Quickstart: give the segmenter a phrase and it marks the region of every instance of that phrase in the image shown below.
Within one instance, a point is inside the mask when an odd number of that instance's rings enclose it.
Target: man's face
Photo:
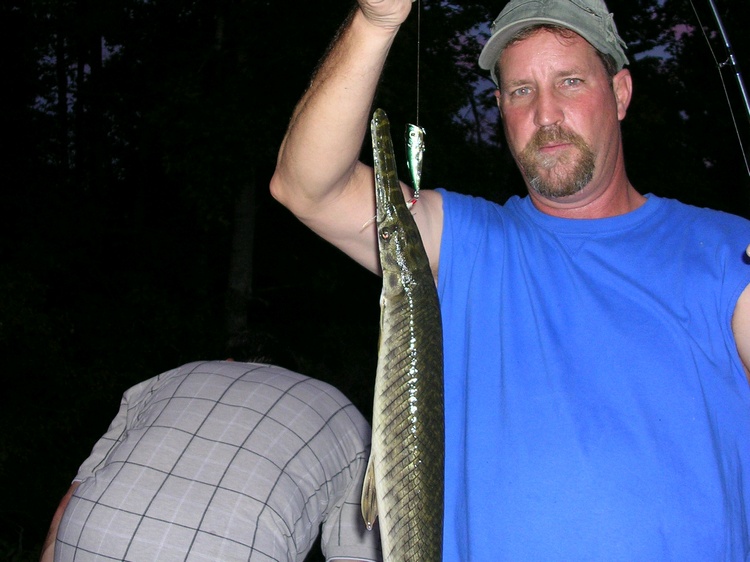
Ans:
[[[556,201],[573,201],[593,191],[606,189],[621,161],[619,122],[624,116],[627,102],[621,103],[611,80],[594,48],[577,34],[567,38],[543,29],[526,38],[505,48],[500,59],[500,89],[496,94],[510,148],[533,196]]]

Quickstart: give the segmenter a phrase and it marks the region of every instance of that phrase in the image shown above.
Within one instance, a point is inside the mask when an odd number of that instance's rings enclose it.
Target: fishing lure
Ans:
[[[406,142],[407,166],[411,175],[414,192],[413,198],[407,204],[410,209],[416,202],[419,196],[425,146],[425,139],[426,133],[424,129],[414,124],[408,124],[406,128],[405,140]]]
[[[405,139],[407,159],[407,167],[411,175],[414,192],[412,198],[407,203],[407,208],[411,209],[417,201],[419,197],[422,170],[425,147],[425,138],[426,134],[425,129],[414,124],[408,124],[406,128]],[[371,224],[375,221],[375,216],[362,225],[362,230]]]

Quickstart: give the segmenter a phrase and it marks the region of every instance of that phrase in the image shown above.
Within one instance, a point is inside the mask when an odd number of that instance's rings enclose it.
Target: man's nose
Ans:
[[[545,90],[540,90],[537,94],[535,104],[534,123],[539,127],[544,127],[552,125],[558,125],[562,123],[564,119],[564,113],[557,95],[553,91]]]

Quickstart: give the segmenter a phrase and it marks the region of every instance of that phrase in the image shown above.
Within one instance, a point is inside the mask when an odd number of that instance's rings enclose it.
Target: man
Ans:
[[[343,394],[326,383],[269,364],[212,361],[188,364],[138,384],[124,394],[119,413],[83,465],[55,515],[42,557],[42,562],[70,560],[197,561],[303,561],[322,529],[321,546],[327,560],[380,560],[379,534],[365,529],[358,502],[369,451],[370,429],[365,419]]]
[[[744,250],[750,238],[750,223],[741,218],[639,193],[626,176],[620,127],[633,93],[622,42],[606,6],[599,0],[511,0],[494,23],[479,62],[497,81],[496,97],[509,145],[528,188],[528,198],[512,197],[504,206],[442,190],[422,190],[415,215],[438,285],[443,317],[445,352],[446,457],[444,560],[746,560],[750,555],[750,267]],[[374,228],[361,229],[374,213],[372,170],[356,160],[366,132],[375,91],[388,51],[411,7],[411,0],[359,0],[292,116],[271,184],[271,193],[309,227],[375,273],[378,269]]]

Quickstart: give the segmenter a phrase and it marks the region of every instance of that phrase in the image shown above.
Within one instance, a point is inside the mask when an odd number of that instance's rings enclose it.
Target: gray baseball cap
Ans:
[[[496,64],[502,51],[513,36],[524,28],[539,24],[552,24],[571,29],[585,39],[595,48],[602,53],[610,55],[614,58],[618,71],[629,62],[623,49],[627,46],[618,34],[613,17],[602,0],[510,0],[491,25],[491,36],[485,45],[479,57],[479,65],[482,69],[490,70],[494,82],[498,82],[495,72]]]

